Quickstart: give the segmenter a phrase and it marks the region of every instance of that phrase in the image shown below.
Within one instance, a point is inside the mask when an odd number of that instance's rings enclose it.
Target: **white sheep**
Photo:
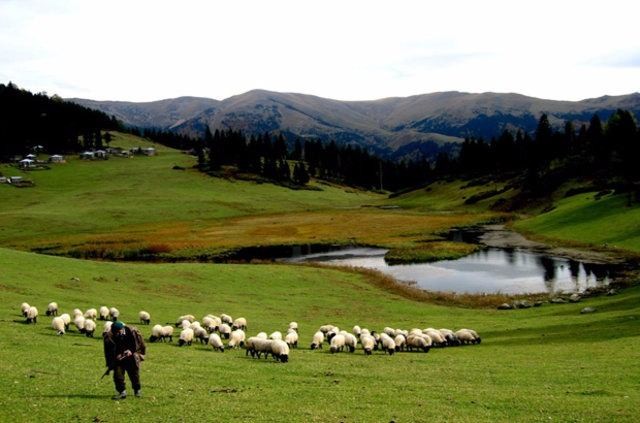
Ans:
[[[290,348],[297,348],[298,344],[298,340],[299,338],[298,334],[296,330],[292,328],[293,329],[289,329],[288,333],[286,335],[284,341],[288,344]]]
[[[342,333],[345,338],[345,346],[348,347],[350,352],[353,353],[355,350],[357,346],[357,341],[358,343],[356,336],[350,333]]]
[[[91,308],[87,310],[86,310],[84,314],[85,319],[97,319],[98,313],[96,309],[95,308]]]
[[[218,330],[219,325],[223,322],[221,320],[219,317],[211,315],[206,315],[208,316],[204,316],[202,320],[202,324],[210,333]]]
[[[172,343],[172,339],[174,328],[175,327],[168,325],[162,327],[161,338],[161,339],[164,343],[168,337],[170,343],[171,341]]]
[[[56,330],[57,334],[60,335],[64,335],[66,331],[64,321],[61,317],[54,317],[51,324],[53,329]]]
[[[344,349],[346,340],[344,335],[340,334],[337,334],[331,338],[330,345],[330,351],[332,354],[342,350]]]
[[[381,333],[380,338],[382,345],[383,350],[387,352],[389,355],[393,355],[395,351],[396,347],[395,341],[386,333]]]
[[[231,332],[228,343],[228,347],[231,348],[236,348],[244,346],[246,336],[244,331],[241,329],[237,329],[232,332]]]
[[[220,318],[222,322],[228,324],[230,327],[233,323],[233,320],[231,316],[228,315],[223,313],[223,314],[220,315]]]
[[[109,312],[111,320],[116,320],[119,318],[120,314],[119,310],[117,308],[113,307],[112,306],[109,310]]]
[[[150,323],[151,317],[149,313],[144,310],[139,312],[139,319],[142,324],[149,325]]]
[[[324,333],[319,330],[314,334],[310,348],[312,350],[319,348],[322,349],[322,345],[324,341]]]
[[[410,334],[406,341],[406,346],[407,350],[412,351],[414,348],[419,349],[425,352],[428,352],[432,345],[432,339],[427,335],[418,335]]]
[[[111,321],[107,321],[104,323],[103,330],[103,336],[111,331],[111,326],[112,328],[113,322]]]
[[[356,337],[360,337],[362,333],[362,329],[357,325],[356,324],[353,328],[352,332]]]
[[[229,339],[231,332],[232,331],[230,326],[226,323],[222,323],[219,327],[218,330],[222,338]]]
[[[186,328],[181,331],[179,338],[178,345],[181,346],[185,345],[190,346],[192,343],[194,336],[194,332],[191,328]]]
[[[269,339],[274,340],[281,340],[283,339],[282,334],[281,332],[277,331],[275,331],[269,335]]]
[[[195,321],[195,317],[192,315],[187,314],[187,315],[180,316],[177,320],[175,324],[176,327],[180,327],[183,323],[184,320],[186,320],[190,323],[194,321]]]
[[[406,343],[406,338],[403,334],[399,334],[395,336],[394,341],[396,345],[396,351],[402,351]]]
[[[239,318],[238,318],[233,321],[232,328],[234,330],[239,329],[246,330],[247,328],[247,322],[246,318],[242,317],[241,317]]]
[[[288,329],[292,329],[298,332],[298,323],[294,321],[293,321],[289,323]]]
[[[186,320],[183,320],[179,326],[182,330],[183,329],[191,328],[191,323],[190,321],[185,319]]]
[[[55,302],[50,302],[47,307],[46,314],[48,316],[57,316],[58,314],[58,304]]]
[[[96,324],[94,320],[90,319],[85,319],[84,324],[84,332],[87,337],[93,337],[96,328]]]
[[[194,321],[188,326],[195,331],[196,328],[201,328],[202,326],[200,322],[198,321]]]
[[[264,340],[268,339],[268,336],[266,332],[259,332],[256,336],[256,338],[260,339],[264,339]]]
[[[390,327],[386,327],[383,329],[383,333],[387,334],[390,338],[391,337],[395,336],[395,329],[394,329]]]
[[[466,329],[462,329],[455,332],[455,335],[458,339],[462,345],[469,344],[476,344],[481,342],[480,337],[473,331]]]
[[[99,310],[99,319],[102,320],[109,320],[109,308],[106,306],[101,306]]]
[[[194,334],[194,338],[199,340],[202,344],[206,344],[208,339],[208,333],[205,328],[198,326],[194,328],[190,328],[193,330]]]
[[[438,330],[441,334],[446,340],[448,346],[456,346],[460,345],[460,342],[457,337],[453,331],[448,329],[443,328]]]
[[[428,328],[423,330],[423,334],[427,335],[432,339],[434,346],[439,347],[447,346],[446,345],[446,340],[445,338],[439,331],[432,328]]]
[[[265,353],[265,359],[271,352],[271,346],[272,340],[264,339],[256,337],[250,337],[245,344],[246,354],[250,353],[252,357],[260,358],[261,354]]]
[[[361,334],[360,339],[361,344],[364,351],[365,355],[371,355],[376,343],[375,339],[371,336],[367,334]]]
[[[24,302],[20,305],[21,313],[24,317],[28,317],[27,316],[28,311],[31,306],[28,303]]]
[[[81,314],[74,316],[74,320],[73,322],[76,327],[80,333],[84,333],[84,329],[85,323],[86,320],[82,314]]]
[[[27,323],[32,323],[36,324],[37,323],[38,311],[36,307],[35,306],[31,306],[27,311],[26,320]]]
[[[151,331],[151,335],[149,339],[150,342],[155,342],[161,339],[162,337],[162,326],[163,325],[157,324],[152,327]]]
[[[209,336],[208,343],[214,350],[219,350],[224,353],[224,346],[222,341],[219,335],[215,333],[211,333]]]
[[[323,332],[323,333],[326,337],[326,334],[334,328],[334,326],[332,325],[324,325],[319,328],[319,331]]]
[[[65,326],[65,330],[69,330],[69,326],[71,322],[71,318],[69,314],[68,313],[64,313],[60,315],[60,317],[63,321]]]
[[[74,317],[74,318],[79,315],[83,315],[82,309],[81,311],[79,308],[75,308],[72,313]]]
[[[272,340],[271,345],[271,353],[274,358],[284,363],[288,362],[289,352],[290,352],[289,347],[285,341],[279,340]]]

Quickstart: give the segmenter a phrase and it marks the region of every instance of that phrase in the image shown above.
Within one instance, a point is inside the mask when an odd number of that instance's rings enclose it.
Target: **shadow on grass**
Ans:
[[[69,394],[60,394],[38,395],[29,395],[29,398],[68,398],[89,399],[110,399],[112,395],[110,394],[103,395],[93,394],[75,394],[71,393]]]

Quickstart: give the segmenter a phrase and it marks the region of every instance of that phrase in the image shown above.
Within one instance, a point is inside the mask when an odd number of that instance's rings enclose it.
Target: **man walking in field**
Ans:
[[[116,392],[113,399],[117,400],[126,398],[125,372],[128,374],[135,396],[140,398],[141,394],[141,387],[139,375],[140,364],[144,359],[146,348],[142,337],[136,328],[130,328],[120,321],[115,321],[111,327],[111,331],[103,333],[104,350],[105,358],[108,369],[106,374],[113,370],[113,376]]]

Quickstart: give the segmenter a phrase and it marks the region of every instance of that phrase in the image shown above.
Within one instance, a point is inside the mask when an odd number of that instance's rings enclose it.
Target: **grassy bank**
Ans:
[[[0,384],[2,390],[0,420],[9,421],[180,421],[193,419],[243,421],[542,421],[635,421],[639,394],[637,361],[640,357],[640,289],[633,288],[618,296],[589,299],[581,304],[570,304],[507,312],[446,307],[407,299],[369,283],[362,275],[327,269],[272,265],[132,264],[81,261],[0,249],[0,339]],[[113,383],[97,380],[104,368],[100,341],[71,332],[61,338],[54,335],[45,316],[37,325],[24,326],[17,307],[26,300],[42,310],[52,300],[58,301],[63,311],[109,304],[120,308],[124,321],[132,322],[141,308],[151,312],[153,322],[172,322],[179,314],[227,313],[248,318],[250,332],[283,330],[291,319],[299,322],[302,348],[292,352],[289,364],[246,358],[243,351],[216,353],[204,347],[179,348],[169,344],[151,344],[142,373],[145,397],[115,404],[109,399]],[[348,329],[355,324],[379,329],[388,325],[394,327],[473,327],[484,337],[482,345],[385,356],[379,353],[367,358],[361,352],[332,355],[325,351],[311,351],[305,348],[317,326],[330,322]],[[579,309],[587,305],[599,308],[595,314],[579,315]]]

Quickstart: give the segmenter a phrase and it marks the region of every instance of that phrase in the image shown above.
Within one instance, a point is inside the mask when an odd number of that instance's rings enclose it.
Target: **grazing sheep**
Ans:
[[[87,337],[93,337],[96,328],[96,324],[94,320],[89,319],[85,319],[84,326],[84,332]]]
[[[283,339],[282,334],[281,332],[277,331],[276,331],[269,335],[269,339],[274,340],[281,340]]]
[[[174,327],[169,325],[165,326],[163,326],[162,329],[161,339],[164,343],[168,337],[170,343],[171,341],[172,343],[172,337],[174,329]]]
[[[228,343],[228,347],[231,348],[236,348],[244,346],[246,336],[244,331],[240,329],[237,329],[232,332],[231,332]]]
[[[340,329],[337,327],[333,327],[333,329],[332,329],[326,333],[326,338],[328,342],[331,342],[332,338],[336,336],[336,335],[340,333]]]
[[[225,323],[230,326],[233,324],[233,320],[231,316],[228,315],[223,313],[223,314],[220,315],[220,320],[221,318],[222,323]]]
[[[334,326],[332,325],[324,325],[320,327],[319,330],[320,331],[326,336],[327,333],[333,329],[334,329]]]
[[[232,331],[230,326],[226,323],[222,323],[219,327],[218,330],[222,338],[229,339],[231,332]]]
[[[353,328],[352,332],[355,336],[359,338],[360,337],[362,333],[362,329],[357,325],[356,324]]]
[[[76,315],[73,322],[76,327],[80,333],[84,333],[85,329],[84,330],[85,322],[86,320],[82,314],[78,315]]]
[[[219,350],[220,352],[224,352],[224,346],[222,341],[219,335],[215,333],[211,333],[209,336],[208,343],[214,350]]]
[[[380,338],[382,345],[382,349],[388,353],[389,355],[393,355],[395,351],[396,347],[396,345],[393,339],[386,333],[381,333]]]
[[[104,323],[103,332],[103,336],[111,331],[111,329],[113,322],[111,321],[107,321]]]
[[[406,341],[406,346],[407,350],[412,351],[414,348],[419,349],[427,353],[431,347],[432,343],[431,338],[424,334],[422,335],[409,335]]]
[[[259,332],[256,336],[256,338],[260,339],[264,339],[264,340],[268,339],[268,334],[267,336],[266,332]]]
[[[105,306],[101,306],[99,310],[99,319],[102,320],[109,320],[109,308]]]
[[[283,363],[288,362],[288,358],[290,350],[286,342],[279,340],[272,340],[271,345],[271,353],[273,357]]]
[[[428,328],[423,330],[423,334],[427,335],[432,339],[433,343],[434,346],[439,347],[443,347],[447,345],[446,340],[439,331],[432,328]]]
[[[53,329],[56,330],[57,335],[64,335],[66,331],[64,321],[61,317],[54,317],[51,324]]]
[[[26,323],[31,323],[36,324],[37,322],[38,311],[36,307],[32,306],[27,310],[26,319]]]
[[[184,321],[186,320],[190,323],[189,324],[195,321],[195,317],[192,315],[184,315],[182,316],[181,316],[176,320],[175,327],[179,327],[182,326]]]
[[[220,318],[216,316],[210,315],[208,315],[202,318],[202,325],[211,333],[218,330],[219,326],[222,322]]]
[[[239,329],[246,330],[247,328],[247,322],[246,318],[242,317],[241,317],[239,318],[238,318],[233,321],[232,328],[234,330]]]
[[[365,354],[366,355],[371,355],[376,343],[375,339],[371,336],[366,334],[361,334],[360,341]]]
[[[194,336],[194,332],[191,328],[186,328],[181,331],[179,338],[178,345],[181,346],[185,345],[190,346],[191,346]]]
[[[75,308],[72,313],[73,313],[74,317],[74,318],[79,315],[83,315],[82,309],[81,311],[79,308]]]
[[[84,314],[85,319],[97,319],[98,313],[98,312],[95,308],[91,308],[87,310],[86,310]]]
[[[109,314],[112,321],[116,321],[119,318],[120,314],[119,310],[117,308],[113,307],[112,306],[109,310]]]
[[[255,337],[251,337],[245,342],[246,354],[250,353],[252,357],[260,358],[261,354],[265,354],[266,359],[271,352],[271,346],[272,340],[264,339]]]
[[[467,329],[461,329],[454,333],[462,345],[469,344],[478,344],[482,341],[475,331]]]
[[[403,350],[406,343],[406,338],[403,334],[399,334],[395,336],[394,341],[396,345],[396,350],[397,352]]]
[[[161,339],[162,337],[162,325],[157,324],[152,327],[151,334],[149,341],[153,343]]]
[[[182,330],[183,329],[191,328],[191,323],[190,321],[185,319],[186,320],[183,320],[179,326]]]
[[[294,321],[293,321],[289,323],[288,329],[291,329],[296,331],[297,333],[298,331],[298,323]]]
[[[195,331],[196,328],[201,328],[202,326],[199,321],[195,321],[191,323],[189,327]]]
[[[371,336],[371,331],[370,333],[369,329],[363,328],[361,330],[360,336],[367,335]]]
[[[58,314],[58,304],[55,302],[50,302],[47,307],[46,314],[48,316],[57,316]]]
[[[319,330],[314,334],[312,342],[309,349],[313,350],[318,348],[322,349],[322,345],[324,341],[324,336],[323,332]]]
[[[289,329],[288,333],[286,335],[284,341],[288,344],[290,348],[297,348],[298,344],[298,341],[299,337],[297,331],[294,329]]]
[[[349,348],[349,350],[352,354],[355,350],[357,346],[357,341],[358,343],[356,336],[350,333],[342,333],[345,338],[345,346]]]
[[[395,336],[395,329],[394,329],[390,327],[386,327],[383,329],[383,333],[387,334],[390,338],[391,337]]]
[[[69,326],[71,321],[70,315],[66,313],[63,313],[60,317],[63,321],[65,326],[65,330],[69,330]]]
[[[202,344],[206,344],[207,343],[209,334],[208,333],[205,329],[199,326],[198,326],[194,328],[190,328],[193,330],[194,334],[194,338],[199,340]]]
[[[439,331],[444,338],[446,339],[448,347],[449,346],[457,346],[461,345],[459,340],[453,331],[448,329],[439,329]]]
[[[139,318],[141,323],[147,325],[149,325],[151,320],[150,315],[148,312],[144,311],[140,311],[139,314]]]
[[[24,302],[21,305],[20,310],[21,308],[21,313],[24,317],[28,317],[27,316],[28,311],[31,306],[28,303]]]
[[[330,342],[330,351],[332,354],[342,350],[344,349],[346,340],[344,335],[340,334],[335,334],[337,335],[333,336]]]

